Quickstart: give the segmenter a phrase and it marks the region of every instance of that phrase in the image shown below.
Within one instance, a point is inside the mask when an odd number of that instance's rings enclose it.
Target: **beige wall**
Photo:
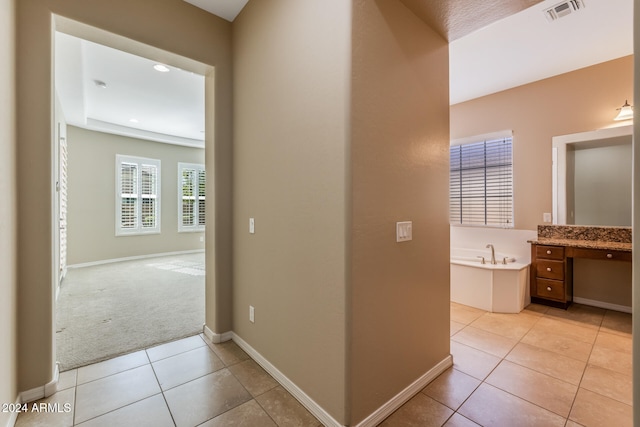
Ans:
[[[67,135],[68,141],[68,265],[144,255],[204,249],[204,242],[199,242],[204,232],[178,232],[178,180],[177,163],[182,162],[204,164],[204,149],[186,147],[120,136],[69,126]],[[161,234],[115,236],[115,154],[152,158],[161,160]]]
[[[448,92],[448,44],[400,3],[384,1],[358,1],[354,3],[353,20],[351,167],[351,283],[348,300],[351,305],[350,329],[349,380],[352,422],[357,423],[449,356],[449,247],[448,198],[449,128]],[[395,242],[395,222],[413,220],[413,241],[402,243]]]
[[[14,0],[0,0],[0,191],[5,201],[0,204],[0,370],[0,403],[13,403],[17,397],[16,318],[16,231],[17,221],[15,205],[16,196],[15,165],[15,81],[14,66],[15,62],[14,47]],[[0,426],[7,426],[11,414],[0,412]]]
[[[231,24],[180,0],[157,0],[151,9],[149,3],[118,0],[107,2],[89,2],[81,0],[22,0],[17,3],[17,46],[20,53],[17,58],[18,94],[17,114],[19,186],[18,216],[20,220],[18,231],[19,244],[18,253],[18,335],[19,361],[18,388],[23,391],[44,385],[52,379],[54,367],[53,343],[52,224],[52,113],[53,100],[52,75],[52,13],[66,17],[169,52],[163,58],[177,54],[215,67],[215,78],[207,76],[206,92],[207,106],[215,105],[215,118],[206,124],[207,143],[206,164],[208,172],[208,187],[213,195],[207,199],[208,211],[214,214],[206,233],[207,260],[206,324],[214,331],[230,329],[231,246],[231,62]],[[212,310],[215,303],[228,310]],[[107,37],[112,42],[118,37]],[[210,107],[208,117],[214,113]]]
[[[350,42],[350,4],[342,0],[303,2],[296,0],[250,1],[234,23],[234,307],[233,330],[336,419],[345,423],[345,330],[346,150],[348,123],[349,54]],[[249,323],[249,305],[255,306],[255,323]],[[249,235],[249,217],[255,218],[255,234]]]
[[[514,204],[515,228],[534,230],[542,221],[544,212],[552,212],[551,167],[552,136],[582,132],[612,126],[616,111],[633,94],[633,57],[629,56],[508,90],[451,106],[451,137],[454,139],[508,129],[514,131]]]

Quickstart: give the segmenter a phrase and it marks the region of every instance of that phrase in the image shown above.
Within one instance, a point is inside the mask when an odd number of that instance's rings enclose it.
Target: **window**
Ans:
[[[126,235],[152,233],[160,233],[160,160],[120,155],[116,155],[116,235]]]
[[[205,193],[206,175],[204,165],[184,163],[178,163],[178,187],[180,190],[178,196],[178,231],[184,232],[189,231],[203,231],[205,228]]]
[[[513,179],[512,156],[512,138],[510,130],[507,137],[504,132],[488,136],[473,138],[473,142],[466,140],[453,142],[450,148],[450,224],[491,226],[513,228]]]

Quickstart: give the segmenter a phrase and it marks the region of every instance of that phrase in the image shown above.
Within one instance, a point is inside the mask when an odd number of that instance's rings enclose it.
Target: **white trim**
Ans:
[[[448,356],[407,387],[375,411],[362,421],[355,427],[373,427],[379,424],[386,418],[398,409],[443,372],[453,365],[453,359],[451,355]]]
[[[6,427],[14,427],[17,421],[18,416],[20,412],[14,411],[13,410],[10,414]],[[22,404],[21,399],[20,401],[20,396],[17,396],[15,401],[15,405],[17,406]]]
[[[464,145],[465,144],[484,141],[489,141],[513,137],[513,130],[504,130],[500,131],[460,138],[450,141],[450,146]]]
[[[228,341],[232,339],[233,332],[229,331],[221,334],[214,333],[210,328],[208,328],[205,323],[203,326],[203,333],[207,339],[209,339],[212,343],[217,344]]]
[[[49,397],[56,393],[59,380],[60,371],[59,370],[59,366],[57,362],[55,365],[53,380],[46,384],[45,383],[44,390],[44,397]]]
[[[595,300],[588,299],[574,296],[573,300],[575,303],[587,305],[615,311],[623,312],[628,313],[632,313],[632,307],[628,306],[621,305]]]
[[[326,427],[342,427],[343,425],[336,420],[300,388],[246,342],[236,334],[232,332],[232,340],[240,347],[256,362],[290,393]]]
[[[74,126],[98,132],[112,134],[174,145],[195,148],[205,148],[204,139],[196,139],[165,134],[124,126],[106,122],[88,117],[85,123],[79,123],[71,118],[68,123]]]
[[[194,250],[180,251],[161,253],[141,255],[121,258],[104,260],[75,264],[67,266],[68,269],[80,268],[113,263],[136,260],[152,258],[168,256],[189,254],[196,253],[203,253],[206,251],[203,249],[198,249]]]
[[[20,395],[20,402],[25,403],[32,402],[41,399],[45,397],[45,386],[40,386],[35,388],[21,392]]]
[[[53,379],[49,382],[43,386],[36,387],[22,392],[19,395],[19,399],[20,403],[26,403],[35,401],[43,398],[48,397],[56,393],[59,380],[59,369],[56,363]]]

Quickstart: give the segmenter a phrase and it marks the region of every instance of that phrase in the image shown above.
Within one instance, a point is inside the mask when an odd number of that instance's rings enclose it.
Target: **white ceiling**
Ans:
[[[450,43],[450,103],[454,104],[614,59],[633,54],[633,0],[584,0],[585,8],[550,23],[542,12],[562,1],[546,0],[521,12],[499,21]]]
[[[585,9],[552,22],[547,21],[542,11],[557,4],[560,0],[546,0],[521,12],[496,22],[450,43],[450,103],[454,104],[631,54],[633,50],[633,0],[585,0]],[[147,139],[203,147],[204,133],[204,77],[170,66],[171,72],[161,73],[154,70],[155,62],[61,33],[56,33],[56,89],[68,123],[77,126]],[[184,0],[232,22],[249,0]],[[95,80],[106,82],[107,88],[96,87]],[[136,124],[129,119],[138,119]]]
[[[55,53],[55,79],[56,89],[67,123],[84,128],[170,143],[195,146],[204,146],[204,77],[169,65],[169,72],[158,72],[153,68],[157,62],[58,32],[56,36]],[[97,81],[105,83],[106,87],[97,86]]]
[[[183,0],[193,5],[205,10],[226,20],[232,22],[244,7],[249,0]]]

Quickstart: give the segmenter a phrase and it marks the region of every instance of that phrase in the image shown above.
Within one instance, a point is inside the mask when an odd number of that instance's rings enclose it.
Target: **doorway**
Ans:
[[[205,321],[205,227],[206,186],[204,140],[204,76],[180,68],[134,55],[64,33],[56,33],[56,120],[59,144],[56,148],[56,216],[60,225],[55,241],[54,254],[58,265],[56,282],[56,347],[61,371],[200,332]],[[187,184],[183,165],[196,168],[203,180]],[[184,112],[191,108],[200,114],[194,119]],[[162,86],[154,91],[153,82]]]

